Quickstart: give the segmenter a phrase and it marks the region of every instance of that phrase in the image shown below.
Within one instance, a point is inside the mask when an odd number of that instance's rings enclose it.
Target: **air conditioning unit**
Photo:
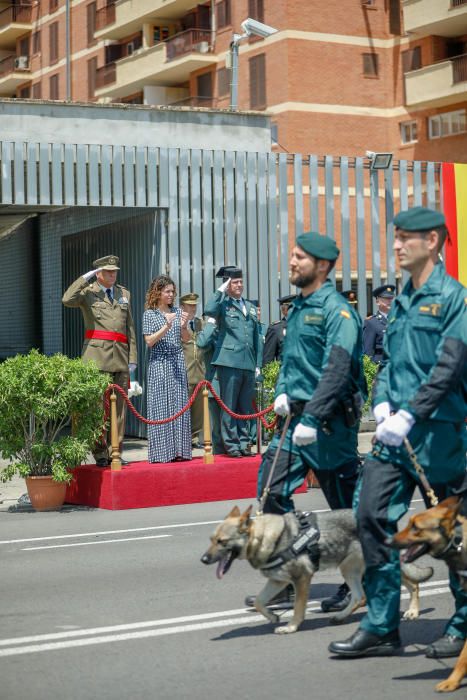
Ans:
[[[14,63],[14,68],[20,70],[27,70],[29,67],[29,57],[25,55],[23,55],[15,58]]]
[[[208,41],[202,41],[197,44],[197,51],[204,54],[209,52],[209,45]]]

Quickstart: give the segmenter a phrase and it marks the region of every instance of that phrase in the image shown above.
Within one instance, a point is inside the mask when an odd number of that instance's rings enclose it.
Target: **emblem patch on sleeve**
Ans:
[[[351,317],[350,313],[349,312],[345,310],[341,310],[339,314],[345,318],[350,319]]]

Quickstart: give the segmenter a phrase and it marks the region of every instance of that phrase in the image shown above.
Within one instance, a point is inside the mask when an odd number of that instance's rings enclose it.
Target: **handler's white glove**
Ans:
[[[261,374],[261,371],[259,367],[256,367],[255,372],[255,376],[256,380]]]
[[[137,396],[137,395],[141,395],[143,392],[141,385],[136,381],[131,381],[130,383],[130,387],[128,391],[128,397]]]
[[[377,425],[378,425],[388,418],[391,414],[392,408],[390,404],[386,401],[376,405],[373,409],[373,414],[375,418]]]
[[[290,414],[290,405],[288,395],[284,393],[278,395],[274,402],[274,411],[277,415],[284,416]]]
[[[218,287],[218,291],[222,293],[225,293],[230,283],[231,279],[232,278],[229,278]]]
[[[317,430],[315,427],[307,426],[301,423],[298,423],[295,428],[292,438],[292,442],[297,445],[301,446],[311,444],[317,441]]]
[[[100,271],[102,269],[100,268],[96,269],[94,269],[83,274],[82,277],[87,281],[97,274],[96,273]]]
[[[398,447],[403,443],[403,441],[407,436],[415,422],[415,418],[408,412],[401,409],[378,425],[376,432],[376,439],[386,445]]]

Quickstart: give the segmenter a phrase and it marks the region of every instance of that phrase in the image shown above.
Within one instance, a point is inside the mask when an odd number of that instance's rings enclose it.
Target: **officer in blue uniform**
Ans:
[[[374,289],[372,294],[375,298],[378,309],[376,313],[365,320],[363,330],[363,341],[364,353],[374,362],[379,364],[383,357],[383,346],[384,336],[386,332],[388,314],[395,295],[395,285],[383,285]]]
[[[422,206],[398,213],[394,220],[395,230],[394,249],[402,269],[410,273],[410,278],[391,308],[384,344],[384,354],[373,392],[373,411],[377,424],[375,450],[365,459],[357,508],[358,529],[366,565],[364,580],[368,611],[356,632],[348,639],[331,643],[331,653],[349,657],[372,655],[384,656],[396,653],[401,644],[398,631],[400,620],[400,570],[399,553],[386,545],[387,541],[397,532],[397,523],[408,510],[414,490],[421,483],[408,454],[406,437],[429,482],[440,498],[458,489],[466,474],[467,320],[467,289],[447,274],[439,258],[447,233],[443,214]],[[426,656],[439,658],[459,655],[467,635],[467,592],[461,590],[459,579],[452,574],[450,584],[455,604],[455,611],[442,636],[427,648]]]
[[[255,391],[255,378],[259,373],[261,347],[259,326],[256,307],[243,297],[243,274],[239,268],[234,266],[221,267],[216,276],[223,278],[223,282],[214,295],[205,306],[205,314],[216,319],[218,334],[212,364],[216,367],[222,401],[234,412],[241,414],[249,414],[253,412],[253,402]],[[231,457],[249,456],[251,452],[248,421],[234,419],[224,410],[221,421],[221,433],[225,454]]]
[[[293,295],[286,295],[281,297],[276,300],[280,303],[281,319],[271,324],[267,329],[264,346],[262,365],[263,367],[269,363],[275,360],[281,361],[283,344],[286,335],[287,317],[290,306],[296,297],[294,293]]]

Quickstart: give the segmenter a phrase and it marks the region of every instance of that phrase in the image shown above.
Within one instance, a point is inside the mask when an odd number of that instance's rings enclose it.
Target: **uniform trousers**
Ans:
[[[396,535],[398,522],[408,510],[417,482],[415,473],[408,467],[369,456],[365,461],[360,482],[356,494],[355,504],[357,511],[358,530],[366,565],[364,584],[367,599],[368,613],[359,624],[362,628],[374,634],[382,636],[394,631],[399,627],[400,617],[400,588],[401,582],[399,552],[385,545],[385,539]],[[455,602],[455,613],[446,626],[445,633],[462,638],[467,637],[467,592],[462,591],[458,579],[455,575],[450,575],[450,586]],[[463,474],[447,484],[430,483],[441,498],[447,495],[463,481]]]
[[[300,416],[294,416],[291,421],[275,467],[268,497],[264,506],[264,512],[282,514],[294,510],[293,493],[303,482],[310,467],[317,477],[324,495],[331,509],[351,508],[356,483],[358,478],[360,462],[357,449],[358,425],[351,428],[346,426],[341,416],[337,416],[329,420],[330,436],[318,428],[318,440],[310,445],[300,446],[293,444],[292,437],[295,427],[300,420]],[[282,430],[278,428],[262,460],[258,476],[258,499],[260,499],[267,482],[274,458],[277,451]]]
[[[220,395],[224,403],[233,411],[240,414],[251,414],[253,410],[253,401],[255,389],[255,375],[254,371],[221,366],[217,366],[217,374],[220,390]],[[247,449],[250,442],[248,421],[232,418],[227,412],[223,410],[221,421],[221,435],[225,453],[229,453]]]
[[[122,445],[125,432],[126,408],[126,404],[119,392],[116,392],[117,400],[117,417],[120,453],[122,450]],[[93,453],[95,460],[102,459],[110,460],[111,456],[111,447],[109,444],[109,431],[104,431],[101,441],[97,442],[94,448]],[[128,393],[129,369],[125,371],[111,373],[107,372],[110,376],[110,383],[117,384]]]

